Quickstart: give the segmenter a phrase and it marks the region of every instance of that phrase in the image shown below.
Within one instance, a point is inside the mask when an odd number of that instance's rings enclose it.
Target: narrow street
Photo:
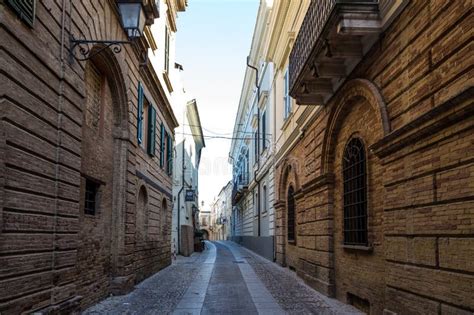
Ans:
[[[303,283],[294,273],[275,264],[231,242],[223,241],[207,242],[207,249],[202,253],[195,253],[190,257],[179,256],[173,264],[141,283],[129,295],[111,297],[86,310],[83,314],[238,314],[359,314],[359,312],[350,306],[320,294]]]

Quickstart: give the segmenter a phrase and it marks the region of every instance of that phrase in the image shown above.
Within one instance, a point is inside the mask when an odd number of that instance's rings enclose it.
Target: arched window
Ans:
[[[86,63],[85,72],[86,96],[85,118],[85,122],[88,127],[93,129],[97,131],[99,130],[100,122],[101,118],[103,118],[101,114],[103,105],[103,96],[104,82],[105,78],[93,63],[90,61]]]
[[[266,213],[268,209],[268,194],[267,187],[265,184],[263,187],[262,209],[262,213]]]
[[[162,234],[165,236],[168,230],[167,227],[167,219],[168,209],[167,202],[166,198],[163,198],[162,202],[161,217]]]
[[[148,199],[147,192],[145,186],[141,186],[139,190],[137,203],[136,216],[136,240],[139,242],[145,241],[147,237],[148,233]]]
[[[287,201],[287,237],[288,241],[295,241],[295,204],[294,193],[294,189],[291,185],[288,190]]]
[[[349,245],[368,245],[367,218],[367,183],[366,156],[363,142],[358,138],[352,138],[346,146],[343,158],[343,176],[344,194],[343,198],[344,218],[344,244]]]

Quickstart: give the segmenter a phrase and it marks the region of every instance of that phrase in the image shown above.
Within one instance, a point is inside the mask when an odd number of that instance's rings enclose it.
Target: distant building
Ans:
[[[221,190],[216,198],[211,204],[210,222],[211,240],[226,240],[231,239],[231,227],[232,205],[231,197],[232,193],[232,183],[230,180]]]
[[[212,211],[201,208],[200,212],[199,213],[199,221],[200,225],[199,228],[203,235],[203,239],[208,240],[212,240],[211,223],[211,212]]]
[[[230,159],[233,166],[233,189],[231,198],[233,206],[232,223],[232,240],[249,248],[272,261],[275,257],[275,237],[274,186],[274,137],[275,129],[273,124],[275,112],[275,100],[273,91],[274,64],[266,60],[265,52],[268,42],[268,33],[266,29],[269,22],[269,15],[271,11],[271,1],[261,1],[258,13],[254,36],[248,60],[249,66],[246,71],[233,133],[233,138],[230,153]],[[254,87],[257,81],[258,88]]]
[[[255,223],[261,220],[260,212],[249,211],[256,203],[254,178],[260,169],[252,159],[251,132],[256,132],[256,139],[264,139],[262,112],[267,98],[274,109],[269,123],[273,131],[275,257],[278,263],[291,269],[307,283],[322,293],[353,305],[368,314],[469,314],[474,311],[473,284],[474,202],[474,132],[472,28],[472,1],[387,1],[348,1],[318,0],[306,1],[262,0],[257,20],[251,52],[251,64],[259,69],[260,80],[265,80],[264,63],[273,64],[272,89],[266,97],[265,85],[258,81],[259,89],[255,88],[255,77],[247,70],[237,117],[231,154],[234,170],[234,219],[236,223],[235,239],[250,248],[248,240],[257,238]],[[256,100],[259,91],[260,107]]]
[[[176,102],[177,106],[184,105],[175,111],[182,116],[182,122],[180,128],[176,130],[176,138],[175,159],[173,177],[173,198],[174,202],[172,224],[172,251],[188,256],[194,251],[194,234],[199,228],[199,193],[198,189],[199,177],[199,168],[202,150],[205,145],[196,99],[185,103],[183,99],[179,102]]]

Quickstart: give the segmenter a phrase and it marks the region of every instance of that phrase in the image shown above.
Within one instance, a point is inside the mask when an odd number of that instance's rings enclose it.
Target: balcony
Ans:
[[[231,199],[232,197],[232,205],[236,205],[238,203],[248,190],[248,176],[240,175],[236,178],[236,180],[233,184],[232,194]]]
[[[156,0],[143,0],[143,5],[145,12],[147,21],[146,22],[147,25],[151,25],[154,23],[154,19],[159,18],[160,14],[159,9],[160,11],[160,1]]]
[[[331,97],[363,57],[364,53],[373,45],[382,29],[382,19],[379,7],[385,8],[396,2],[392,0],[375,0],[312,0],[290,55],[290,95],[296,99],[297,104],[304,105],[324,105]]]

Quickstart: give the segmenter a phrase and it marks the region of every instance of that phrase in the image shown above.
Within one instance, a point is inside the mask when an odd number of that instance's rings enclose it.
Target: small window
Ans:
[[[258,159],[258,134],[257,130],[254,134],[254,147],[255,159],[255,163],[257,163]]]
[[[287,70],[284,76],[284,119],[286,120],[289,116],[292,110],[291,102],[291,98],[289,94],[289,74],[288,70]]]
[[[294,189],[291,185],[288,190],[287,201],[287,237],[288,241],[295,241],[295,204],[294,193]]]
[[[262,137],[262,152],[266,149],[267,145],[266,140],[267,136],[266,123],[267,118],[266,111],[264,111],[262,115],[262,133],[261,131]]]
[[[165,139],[165,128],[163,122],[160,125],[160,166],[162,169],[166,165],[165,162],[165,148],[166,144]],[[183,149],[184,151],[184,148]]]
[[[166,145],[166,157],[167,173],[168,175],[172,175],[173,167],[173,140],[172,136],[168,133],[166,133],[166,140],[167,138]]]
[[[262,212],[263,213],[267,212],[268,208],[268,195],[267,186],[265,185],[264,184],[263,189]]]
[[[168,209],[167,202],[166,198],[163,198],[162,203],[161,216],[161,220],[162,234],[165,235],[167,234],[168,230],[167,231],[168,224],[167,219],[168,213]]]
[[[169,71],[169,65],[170,63],[169,58],[170,40],[170,36],[169,32],[168,27],[165,27],[165,49],[164,53],[165,53],[164,59],[165,57],[164,64],[164,69],[167,74]]]
[[[344,206],[344,244],[349,245],[357,245],[368,246],[367,216],[367,185],[366,162],[366,156],[363,142],[358,138],[352,138],[345,148],[343,160],[343,176],[344,194],[343,198]]]
[[[254,205],[254,213],[255,215],[259,215],[260,211],[258,203],[259,203],[259,197],[258,192],[255,192],[254,197],[253,203]]]
[[[98,195],[100,184],[89,179],[86,179],[85,196],[84,209],[84,213],[90,215],[94,215],[97,213]]]

